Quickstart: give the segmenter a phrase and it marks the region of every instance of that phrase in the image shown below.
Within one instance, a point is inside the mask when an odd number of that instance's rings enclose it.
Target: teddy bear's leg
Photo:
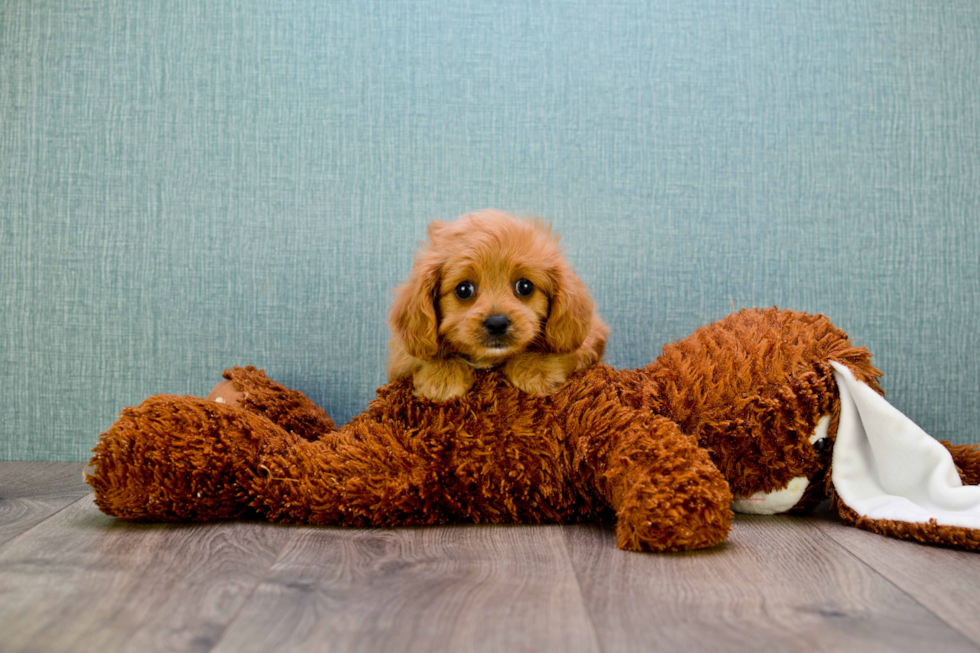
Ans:
[[[236,367],[224,371],[223,376],[225,380],[219,383],[206,398],[210,400],[237,406],[249,411],[263,415],[287,431],[292,432],[307,440],[315,440],[325,433],[334,430],[335,424],[325,411],[314,403],[301,392],[287,388],[268,378],[263,370],[250,366],[244,368]]]
[[[723,541],[727,536],[732,518],[730,506],[732,498],[727,482],[695,439],[682,433],[670,419],[604,402],[603,406],[582,405],[570,418],[571,434],[580,433],[573,455],[573,467],[576,475],[614,510],[617,518],[617,538],[619,548],[640,551],[679,551],[710,547]]]
[[[204,521],[234,518],[246,512],[252,499],[252,481],[261,454],[287,449],[303,441],[260,415],[235,407],[195,397],[160,395],[148,399],[138,406],[124,409],[119,418],[100,438],[86,472],[86,479],[95,492],[95,502],[104,513],[126,519],[152,521]]]

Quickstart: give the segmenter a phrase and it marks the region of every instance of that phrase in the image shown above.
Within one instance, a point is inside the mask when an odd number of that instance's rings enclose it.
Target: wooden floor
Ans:
[[[616,549],[611,529],[593,526],[472,526],[379,530],[291,527],[249,522],[196,525],[132,525],[100,514],[81,480],[81,464],[0,462],[0,651],[343,651],[803,651],[980,651],[980,554],[921,546],[847,528],[827,513],[808,518],[739,516],[727,544],[708,552],[662,555],[628,553]]]

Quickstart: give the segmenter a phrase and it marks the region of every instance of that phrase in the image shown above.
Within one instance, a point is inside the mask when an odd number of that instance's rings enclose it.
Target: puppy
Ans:
[[[450,223],[434,222],[428,228],[428,241],[417,255],[409,280],[397,289],[390,316],[392,334],[388,372],[389,381],[411,375],[416,395],[442,402],[465,393],[474,383],[474,369],[501,366],[504,374],[516,388],[534,395],[549,395],[562,385],[572,373],[600,362],[609,330],[596,313],[587,289],[562,256],[557,236],[541,221],[518,219],[495,210],[483,210]]]

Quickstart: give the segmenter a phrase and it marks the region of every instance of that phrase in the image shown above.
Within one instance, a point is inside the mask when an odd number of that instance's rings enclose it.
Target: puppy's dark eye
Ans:
[[[817,453],[824,453],[828,451],[831,443],[829,438],[820,438],[813,443],[813,446]]]
[[[465,281],[457,285],[454,292],[457,298],[464,300],[471,298],[475,292],[475,287],[471,282]]]
[[[533,293],[535,288],[533,283],[527,279],[519,279],[515,285],[515,291],[518,296],[527,297]]]

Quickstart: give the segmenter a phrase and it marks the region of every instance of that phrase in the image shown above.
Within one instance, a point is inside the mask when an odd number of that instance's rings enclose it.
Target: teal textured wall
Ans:
[[[154,393],[206,393],[226,365],[255,363],[345,420],[364,408],[383,378],[390,289],[406,274],[425,223],[489,205],[552,219],[613,330],[607,361],[618,366],[639,366],[657,356],[661,345],[739,307],[775,305],[824,313],[875,352],[890,400],[936,437],[978,442],[980,415],[980,3],[970,0],[923,2],[857,0],[496,2],[483,0],[322,2],[317,0],[9,1],[0,4],[0,459],[82,459],[119,410]]]

